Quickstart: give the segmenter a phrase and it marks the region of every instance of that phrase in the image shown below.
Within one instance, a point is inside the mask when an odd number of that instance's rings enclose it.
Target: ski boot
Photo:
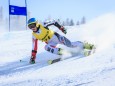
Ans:
[[[87,56],[92,55],[90,54],[95,53],[95,50],[96,48],[94,44],[89,44],[88,42],[84,42],[84,48],[83,46],[84,51],[84,55]]]
[[[62,55],[63,53],[63,49],[59,48],[58,51],[58,55]]]
[[[68,51],[60,48],[58,50],[58,55],[63,55],[71,52]]]
[[[30,63],[29,61],[30,64],[35,64],[35,57],[32,56],[30,59]]]
[[[92,50],[95,46],[92,44],[90,44],[87,42],[82,43],[84,44],[84,48],[83,46],[84,49]]]

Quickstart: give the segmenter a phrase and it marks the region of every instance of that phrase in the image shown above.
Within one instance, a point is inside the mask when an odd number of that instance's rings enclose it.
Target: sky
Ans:
[[[95,53],[91,55],[86,57],[81,57],[78,53],[78,56],[75,56],[71,58],[61,61],[51,65],[48,65],[48,60],[49,60],[61,57],[60,56],[53,54],[48,52],[44,50],[45,43],[39,41],[38,51],[36,57],[36,64],[29,64],[29,61],[31,53],[31,40],[31,35],[32,31],[28,30],[20,31],[16,31],[0,33],[0,86],[115,86],[115,32],[115,14],[111,13],[107,14],[99,17],[84,25],[79,26],[70,26],[65,36],[73,41],[79,40],[81,41],[85,40],[90,43],[94,43],[96,46],[96,51]],[[77,51],[76,50],[78,49],[74,48],[69,48],[62,46],[58,45],[57,47],[60,47],[64,49]],[[55,30],[60,34],[64,35],[61,31],[56,28],[52,27]],[[65,53],[62,57],[63,58],[67,57],[69,56]],[[22,60],[21,62],[19,61]]]
[[[67,18],[72,19],[75,21],[81,20],[82,17],[85,16],[87,20],[88,21],[93,19],[98,16],[111,12],[115,12],[115,4],[114,6],[115,1],[113,0],[27,0],[27,8],[30,13],[31,11],[31,17],[34,17],[38,19],[38,20],[42,20],[42,21],[49,17],[53,19],[59,19],[66,20]],[[8,15],[8,0],[0,0],[0,6],[3,5],[4,5],[4,9],[5,9],[4,11],[7,17]],[[15,4],[20,6],[24,6],[24,0],[11,0],[10,4]]]

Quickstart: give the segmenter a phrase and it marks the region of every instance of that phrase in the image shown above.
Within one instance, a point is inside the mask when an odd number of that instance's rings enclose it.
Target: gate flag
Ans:
[[[9,5],[9,14],[12,15],[20,15],[27,16],[27,12],[26,7],[22,7],[11,5]]]

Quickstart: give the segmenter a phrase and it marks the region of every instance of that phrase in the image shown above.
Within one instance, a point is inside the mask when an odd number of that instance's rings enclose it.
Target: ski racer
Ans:
[[[45,50],[49,52],[55,54],[60,55],[64,54],[62,52],[64,49],[56,47],[57,44],[62,44],[68,47],[74,48],[75,47],[80,47],[84,49],[92,49],[94,45],[90,44],[87,44],[83,42],[78,41],[74,42],[72,42],[67,38],[61,35],[60,34],[49,29],[49,26],[53,25],[55,26],[65,34],[67,33],[67,31],[64,27],[64,26],[61,25],[56,21],[55,20],[44,22],[42,24],[38,22],[35,18],[30,18],[28,21],[28,28],[32,30],[33,31],[32,34],[32,55],[31,53],[30,63],[33,64],[35,63],[36,56],[38,45],[38,40],[42,40],[41,41],[46,43],[45,48]]]

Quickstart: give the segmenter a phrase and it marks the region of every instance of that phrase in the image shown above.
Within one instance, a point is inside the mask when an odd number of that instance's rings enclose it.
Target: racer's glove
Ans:
[[[65,34],[67,33],[67,31],[63,26],[59,29]]]
[[[34,64],[35,62],[35,58],[37,57],[31,56],[30,60],[30,64]]]

